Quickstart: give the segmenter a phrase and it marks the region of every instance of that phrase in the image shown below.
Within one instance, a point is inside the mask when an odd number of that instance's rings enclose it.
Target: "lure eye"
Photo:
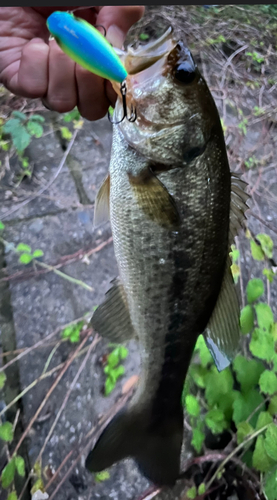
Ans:
[[[177,80],[184,84],[188,84],[192,83],[194,79],[196,74],[195,71],[195,66],[193,65],[188,61],[184,61],[179,64],[175,67],[175,70],[174,75]]]

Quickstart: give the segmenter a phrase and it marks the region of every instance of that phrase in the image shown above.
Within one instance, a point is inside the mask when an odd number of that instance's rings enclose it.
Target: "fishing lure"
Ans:
[[[113,48],[101,33],[97,29],[81,18],[75,17],[72,13],[66,12],[55,11],[47,18],[47,28],[63,51],[72,59],[82,67],[101,77],[121,83],[121,92],[123,104],[123,116],[120,122],[126,117],[130,121],[135,121],[136,117],[136,113],[131,108],[131,115],[127,117],[126,92],[126,84],[122,83],[128,75],[127,71]]]

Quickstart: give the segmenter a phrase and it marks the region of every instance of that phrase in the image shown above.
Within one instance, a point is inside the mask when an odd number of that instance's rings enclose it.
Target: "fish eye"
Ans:
[[[191,65],[192,64],[188,61],[184,61],[179,64],[175,67],[174,75],[176,79],[182,83],[187,84],[188,84],[192,83],[194,79],[196,74],[195,71],[195,67]]]

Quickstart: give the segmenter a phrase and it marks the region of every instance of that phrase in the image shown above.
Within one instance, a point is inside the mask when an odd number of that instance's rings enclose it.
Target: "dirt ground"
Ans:
[[[139,373],[139,353],[135,341],[128,343],[129,355],[124,361],[125,373],[109,397],[103,395],[104,382],[103,361],[110,349],[107,342],[85,328],[81,335],[82,347],[95,343],[86,359],[87,350],[74,360],[70,358],[81,345],[60,341],[60,333],[69,322],[82,317],[102,301],[112,279],[118,275],[109,223],[100,228],[93,228],[94,200],[98,189],[108,170],[112,135],[112,126],[106,117],[94,123],[86,121],[78,132],[62,169],[60,164],[69,142],[61,138],[60,127],[67,125],[73,133],[73,124],[64,124],[62,116],[45,109],[38,100],[32,101],[14,97],[2,89],[0,97],[0,114],[6,118],[14,108],[29,114],[34,111],[45,117],[44,136],[32,141],[25,154],[30,160],[33,175],[18,182],[18,174],[21,170],[17,157],[1,151],[0,182],[0,218],[5,224],[4,239],[16,245],[22,242],[45,252],[41,261],[48,264],[48,270],[31,264],[23,266],[11,249],[0,244],[0,353],[20,350],[25,355],[7,369],[8,380],[4,391],[0,392],[0,411],[30,384],[35,384],[6,414],[12,421],[19,410],[19,418],[16,438],[18,442],[24,429],[28,431],[20,451],[30,469],[42,454],[43,480],[50,498],[57,500],[90,500],[94,499],[135,500],[150,498],[146,493],[151,486],[139,472],[131,459],[112,466],[108,480],[97,482],[84,468],[85,455],[101,424],[101,417],[112,415],[128,396],[126,383]],[[254,235],[260,232],[269,234],[277,246],[277,172],[275,156],[277,147],[277,100],[276,45],[277,19],[259,6],[219,6],[216,10],[202,7],[163,6],[148,8],[145,17],[128,35],[129,42],[138,39],[139,32],[150,37],[158,36],[172,23],[191,50],[211,90],[222,119],[231,170],[242,173],[252,197],[248,214],[248,227]],[[261,268],[250,256],[248,239],[242,233],[237,241],[241,253],[242,291],[250,277],[261,277]],[[182,498],[186,483],[180,481],[174,489],[159,493],[155,498],[170,500]],[[277,286],[274,282],[267,297],[276,315]],[[74,284],[55,272],[60,271],[74,278]],[[6,454],[0,450],[0,469],[4,466]],[[182,461],[190,456],[190,449],[185,445]],[[1,357],[5,363],[14,357],[14,353]],[[42,373],[53,369],[52,375],[41,379]],[[23,498],[30,499],[29,485]],[[0,500],[6,500],[6,493],[0,491]],[[76,279],[88,285],[85,289]]]

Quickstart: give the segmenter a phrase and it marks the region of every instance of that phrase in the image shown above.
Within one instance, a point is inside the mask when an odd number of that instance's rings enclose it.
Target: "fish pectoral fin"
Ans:
[[[180,218],[174,199],[160,180],[148,169],[137,175],[128,174],[129,179],[133,192],[140,207],[143,210],[147,217],[151,219],[158,224],[172,230],[178,229],[180,222]]]
[[[251,197],[245,191],[247,184],[242,180],[238,174],[231,173],[231,197],[230,218],[229,241],[230,246],[234,241],[235,237],[243,226],[243,222],[246,218],[245,213],[249,208],[246,203]]]
[[[98,191],[95,202],[94,213],[94,226],[97,226],[108,221],[109,219],[109,209],[110,187],[110,175],[108,174],[101,185]]]
[[[227,367],[235,355],[238,347],[240,336],[240,327],[239,323],[240,311],[238,296],[235,286],[230,268],[231,262],[229,256],[228,258],[220,292],[218,297],[217,302],[204,334],[205,341],[211,353],[218,370],[220,371]]]
[[[112,288],[106,293],[106,298],[102,304],[98,306],[93,315],[91,321],[93,328],[102,336],[107,338],[112,342],[120,343],[135,337],[135,332],[131,322],[127,301],[126,294],[122,284],[118,279],[114,279]]]

